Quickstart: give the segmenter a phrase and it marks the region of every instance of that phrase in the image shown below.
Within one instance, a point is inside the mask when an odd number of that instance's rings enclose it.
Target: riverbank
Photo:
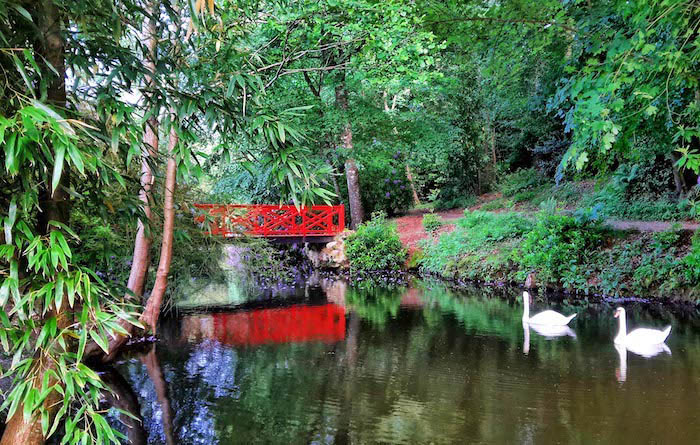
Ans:
[[[647,299],[681,300],[697,303],[700,291],[700,240],[691,229],[680,224],[645,222],[651,230],[643,231],[627,221],[608,222],[594,211],[558,209],[535,212],[466,210],[462,218],[446,220],[444,227],[431,234],[424,232],[422,237],[401,230],[409,226],[405,217],[396,221],[404,245],[410,250],[420,250],[417,266],[421,274],[456,282],[475,282],[500,285],[506,284],[523,285],[526,281],[533,287],[588,297],[592,296],[620,298],[641,297]]]

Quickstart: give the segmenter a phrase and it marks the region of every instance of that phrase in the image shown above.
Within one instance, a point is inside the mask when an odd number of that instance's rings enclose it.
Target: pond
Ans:
[[[552,306],[564,313],[577,312],[568,335],[549,339],[521,325],[522,307],[517,288],[494,296],[488,288],[454,293],[441,285],[417,280],[407,287],[349,286],[342,281],[318,280],[280,298],[254,298],[240,306],[197,313],[192,311],[163,321],[157,344],[123,358],[115,371],[104,375],[120,396],[116,404],[143,419],[143,425],[124,417],[133,427],[127,432],[134,443],[220,444],[391,443],[692,443],[700,436],[700,424],[697,420],[700,396],[700,321],[694,313],[672,311],[657,304],[627,304],[628,327],[674,325],[666,352],[647,358],[613,347],[617,326],[612,305],[534,302],[534,310]]]

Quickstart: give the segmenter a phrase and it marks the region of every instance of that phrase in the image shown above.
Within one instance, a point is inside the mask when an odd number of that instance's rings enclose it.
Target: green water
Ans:
[[[465,293],[448,292],[443,286],[417,282],[409,288],[387,289],[375,286],[359,289],[326,281],[270,309],[268,302],[250,302],[242,309],[184,315],[165,321],[160,331],[162,338],[152,349],[130,355],[117,366],[121,400],[144,420],[127,431],[135,443],[219,444],[392,443],[698,443],[700,423],[696,421],[700,400],[700,321],[695,314],[675,313],[657,305],[627,304],[628,326],[660,327],[671,322],[674,328],[667,344],[671,352],[648,358],[615,349],[612,342],[618,328],[610,306],[535,302],[534,311],[549,306],[566,313],[577,311],[570,335],[549,339],[523,328],[517,289],[499,296],[485,294],[483,289]],[[341,319],[325,317],[326,311],[343,314]],[[314,324],[313,329],[297,325],[302,322]]]

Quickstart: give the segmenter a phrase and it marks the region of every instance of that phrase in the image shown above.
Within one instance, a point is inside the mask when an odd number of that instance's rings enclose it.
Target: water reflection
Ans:
[[[345,336],[345,308],[336,304],[326,304],[317,306],[295,305],[290,307],[252,310],[236,312],[222,312],[210,314],[202,314],[183,316],[181,323],[181,336],[190,342],[206,339],[214,339],[225,345],[238,346],[249,346],[276,343],[289,343],[313,341],[332,343],[342,340]]]
[[[575,333],[569,326],[555,326],[533,325],[525,321],[522,322],[523,330],[523,352],[525,355],[529,354],[530,346],[530,330],[534,331],[541,336],[547,339],[552,340],[558,337],[567,337],[577,338]]]
[[[328,290],[332,302],[321,302],[309,293],[309,305],[297,301],[285,307],[247,307],[243,310],[188,315],[163,321],[163,338],[153,350],[131,356],[118,367],[128,388],[118,402],[132,407],[144,421],[130,424],[129,435],[137,443],[161,444],[270,443],[631,443],[642,435],[651,443],[686,443],[696,440],[700,427],[695,420],[700,389],[700,337],[696,319],[674,320],[673,355],[659,354],[650,360],[610,347],[616,326],[608,307],[578,306],[576,331],[546,332],[521,323],[521,307],[514,298],[491,296],[480,290],[465,294],[456,294],[434,283],[416,282],[411,288],[371,286],[355,287],[328,282],[317,287]],[[629,313],[638,322],[659,317],[656,308],[639,307]],[[565,301],[550,304],[564,311],[571,309]],[[635,377],[628,379],[628,362]]]
[[[555,326],[537,325],[529,324],[529,328],[534,331],[538,334],[548,339],[554,339],[558,337],[568,336],[569,337],[576,338],[575,332],[568,326]]]

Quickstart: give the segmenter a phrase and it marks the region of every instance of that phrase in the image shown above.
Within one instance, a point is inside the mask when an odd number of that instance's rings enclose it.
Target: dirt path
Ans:
[[[420,240],[428,238],[428,235],[423,228],[422,223],[423,214],[430,212],[427,210],[415,210],[404,216],[396,218],[392,221],[396,222],[400,238],[403,244],[410,249],[415,248],[417,244]],[[652,221],[617,220],[611,219],[606,221],[607,225],[618,230],[646,232],[659,232],[671,229],[676,222]],[[437,233],[444,233],[451,232],[455,227],[454,221],[464,215],[464,209],[454,209],[435,213],[441,216],[446,223]],[[700,223],[689,221],[678,222],[683,230],[696,230],[700,228]]]
[[[423,228],[422,223],[423,214],[430,212],[428,210],[422,211],[414,210],[404,216],[396,218],[392,221],[396,223],[400,238],[403,244],[410,249],[416,246],[419,241],[428,237],[428,235]],[[464,209],[454,209],[435,213],[441,216],[446,223],[443,227],[439,229],[438,233],[443,233],[453,231],[456,225],[450,223],[464,215]]]
[[[682,230],[696,230],[700,227],[700,223],[686,221],[682,222],[647,221],[619,220],[607,220],[606,224],[618,230],[631,230],[643,232],[659,232],[671,229],[674,224],[680,224]]]

